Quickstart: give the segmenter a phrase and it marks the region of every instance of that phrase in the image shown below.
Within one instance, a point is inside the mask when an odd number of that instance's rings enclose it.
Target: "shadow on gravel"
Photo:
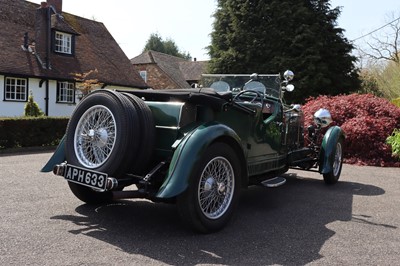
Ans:
[[[348,221],[357,219],[361,222],[367,221],[367,217],[353,217],[352,210],[353,195],[374,196],[384,194],[384,190],[379,187],[350,182],[340,182],[333,186],[326,186],[323,181],[314,179],[305,179],[293,174],[287,176],[287,184],[279,188],[271,189],[260,187],[252,187],[243,191],[239,207],[233,220],[224,230],[210,235],[200,235],[187,230],[182,223],[174,205],[155,203],[143,200],[122,201],[108,205],[98,206],[82,205],[76,208],[77,215],[69,216],[56,216],[51,218],[69,221],[76,225],[76,229],[69,232],[73,234],[83,234],[111,244],[128,253],[142,255],[170,265],[220,264],[229,265],[268,265],[272,264],[289,265],[303,265],[320,258],[319,252],[324,243],[336,233],[326,228],[327,224],[337,221]]]

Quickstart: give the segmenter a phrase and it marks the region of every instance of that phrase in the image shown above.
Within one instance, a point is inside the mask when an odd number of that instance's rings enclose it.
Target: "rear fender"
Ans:
[[[65,141],[66,135],[64,135],[61,140],[55,152],[54,152],[52,156],[46,164],[41,170],[41,172],[49,172],[53,171],[53,167],[57,164],[59,164],[65,161],[66,160],[65,149]]]
[[[325,174],[331,172],[334,158],[334,154],[336,147],[337,142],[342,138],[344,141],[345,135],[341,128],[337,126],[332,126],[334,127],[329,128],[325,134],[322,142],[319,157],[319,171],[321,174]]]
[[[240,138],[232,129],[224,125],[212,122],[212,123],[203,124],[186,135],[178,144],[172,158],[166,178],[159,190],[156,196],[158,198],[170,198],[178,195],[185,191],[188,186],[190,178],[194,173],[194,168],[209,145],[218,139],[224,138],[238,153],[239,158],[244,164],[244,155],[243,150],[240,145]],[[247,169],[246,167],[242,167],[242,169]]]

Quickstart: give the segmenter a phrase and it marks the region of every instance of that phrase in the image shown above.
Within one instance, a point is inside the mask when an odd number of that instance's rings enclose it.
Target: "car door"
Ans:
[[[257,109],[257,113],[255,117],[252,133],[253,140],[251,144],[248,158],[249,170],[250,175],[260,174],[278,169],[284,167],[286,164],[285,157],[285,150],[282,144],[283,134],[283,110],[279,99],[271,98],[266,98],[263,102],[261,107]]]

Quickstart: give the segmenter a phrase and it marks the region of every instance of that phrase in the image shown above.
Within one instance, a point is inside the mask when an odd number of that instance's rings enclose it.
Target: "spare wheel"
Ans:
[[[135,173],[140,174],[144,172],[147,168],[152,156],[155,144],[155,125],[153,117],[151,110],[143,100],[134,95],[127,93],[122,94],[132,103],[136,110],[138,117],[138,123],[135,124],[135,129],[140,129],[141,133],[141,140],[139,144],[139,152],[140,156],[132,162],[130,170]]]
[[[110,176],[117,177],[125,172],[137,153],[140,140],[140,131],[133,130],[134,124],[138,119],[135,109],[130,101],[129,101],[119,93],[106,90],[98,90],[87,96],[76,108],[68,124],[66,142],[66,157],[68,163],[90,169],[106,173]]]

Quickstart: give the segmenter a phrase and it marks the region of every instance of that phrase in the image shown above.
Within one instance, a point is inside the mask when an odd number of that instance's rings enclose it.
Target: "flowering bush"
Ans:
[[[324,108],[329,110],[336,125],[340,126],[344,131],[346,135],[344,150],[345,162],[353,164],[377,166],[400,166],[400,162],[397,158],[393,157],[391,147],[386,143],[386,139],[390,136],[395,128],[400,129],[400,108],[386,100],[369,94],[353,94],[349,95],[329,96],[320,96],[316,98],[309,98],[303,108],[305,115],[306,125],[312,123],[313,115],[319,108]]]

